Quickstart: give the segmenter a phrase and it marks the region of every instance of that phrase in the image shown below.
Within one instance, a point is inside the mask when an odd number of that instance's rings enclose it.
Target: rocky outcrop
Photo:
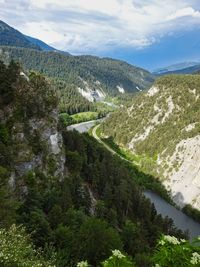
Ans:
[[[40,170],[47,174],[55,175],[61,177],[64,175],[64,164],[65,160],[63,148],[63,142],[61,133],[57,130],[58,118],[58,110],[53,110],[47,117],[41,118],[33,118],[28,120],[24,123],[15,122],[12,128],[12,135],[13,147],[15,148],[13,162],[13,169],[16,174],[22,176],[28,171],[36,169]]]
[[[58,129],[58,116],[57,99],[52,87],[48,80],[39,74],[34,73],[29,76],[23,72],[19,70],[17,66],[13,65],[13,69],[16,68],[14,75],[15,79],[10,79],[9,71],[7,71],[5,66],[5,77],[11,80],[11,84],[7,85],[8,89],[12,93],[12,97],[6,98],[7,92],[3,89],[5,96],[4,98],[0,96],[0,102],[1,106],[0,113],[0,147],[1,151],[0,160],[0,164],[10,172],[10,186],[14,188],[18,180],[29,172],[39,171],[47,176],[53,176],[62,180],[66,173],[65,162],[65,154],[62,136]]]
[[[182,208],[185,204],[192,204],[194,208],[200,209],[200,135],[191,138],[185,139],[178,143],[174,152],[172,156],[169,157],[165,160],[168,164],[169,168],[166,169],[164,175],[167,179],[164,183],[166,187],[171,190],[174,201]],[[174,168],[170,168],[171,165]]]

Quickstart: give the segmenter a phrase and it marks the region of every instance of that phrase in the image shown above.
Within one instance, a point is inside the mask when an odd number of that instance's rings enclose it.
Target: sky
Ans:
[[[25,34],[39,39],[58,49],[63,50],[75,55],[84,54],[89,54],[104,57],[111,57],[121,59],[127,61],[132,64],[140,66],[151,70],[178,62],[187,61],[200,61],[200,0],[11,0],[0,0],[0,19]]]

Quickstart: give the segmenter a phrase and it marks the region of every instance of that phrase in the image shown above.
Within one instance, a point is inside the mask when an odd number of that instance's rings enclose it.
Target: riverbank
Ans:
[[[137,171],[139,175],[137,176],[141,178],[135,181],[142,187],[144,191],[144,195],[154,204],[156,211],[164,217],[170,217],[173,221],[175,226],[183,231],[187,231],[189,234],[191,240],[196,237],[200,236],[200,224],[188,216],[178,209],[172,204],[170,196],[167,193],[167,196],[162,195],[162,191],[159,191],[161,188],[159,183],[155,182],[155,178],[149,175],[148,177],[146,174],[141,175],[142,172]],[[134,165],[126,160],[101,140],[96,133],[97,128],[98,129],[99,125],[94,126],[98,121],[92,121],[90,122],[85,122],[71,126],[69,130],[76,130],[82,133],[90,131],[91,135],[100,143],[114,155],[118,156],[122,160],[120,164],[126,164],[126,165],[130,172],[133,171],[135,177],[136,168],[133,168]],[[154,189],[151,188],[154,183]],[[151,191],[147,190],[148,188],[152,189]],[[145,182],[147,184],[144,186]]]
[[[157,193],[158,194],[169,203],[173,205],[175,205],[172,200],[169,193],[159,180],[152,176],[148,174],[144,174],[146,175],[140,175],[140,179],[136,180],[136,183],[144,189],[151,190]],[[107,149],[113,154],[116,155],[124,161],[126,162],[127,166],[131,172],[133,166],[136,166],[138,169],[138,163],[134,159],[130,157],[126,157],[126,153],[119,153],[121,152],[118,146],[113,144],[105,139],[101,139],[99,130],[100,124],[98,124],[93,128],[91,133],[93,137]],[[144,173],[140,170],[137,170],[141,173]],[[145,179],[141,179],[142,176]]]

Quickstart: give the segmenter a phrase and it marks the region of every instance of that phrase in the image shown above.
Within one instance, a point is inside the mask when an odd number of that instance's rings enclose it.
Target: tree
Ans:
[[[14,197],[14,195],[11,188],[9,184],[9,174],[8,170],[0,166],[0,225],[1,227],[5,227],[9,226],[13,223],[15,222],[16,216],[16,211],[19,205],[19,204]]]
[[[105,222],[101,220],[94,218],[90,218],[81,226],[78,239],[79,249],[79,259],[81,260],[88,259],[89,263],[90,263],[95,266],[101,261],[110,255],[110,251],[113,249],[122,249],[122,242],[121,242],[119,234]]]
[[[191,267],[196,266],[196,267],[200,266],[200,242],[199,238],[195,240],[191,243],[183,239],[177,239],[176,237],[167,235],[163,235],[160,239],[157,245],[157,247],[152,258],[153,262],[154,262],[156,267],[170,267],[168,266],[175,267]]]
[[[1,228],[0,231],[0,241],[1,239],[0,246],[0,265],[3,267],[12,267],[10,266],[17,267],[36,267],[40,266],[47,267],[51,267],[55,266],[54,263],[53,255],[51,255],[52,259],[48,260],[46,260],[42,254],[35,250],[35,248],[31,242],[30,236],[27,235],[24,228],[20,226],[17,226],[13,225],[7,230]]]

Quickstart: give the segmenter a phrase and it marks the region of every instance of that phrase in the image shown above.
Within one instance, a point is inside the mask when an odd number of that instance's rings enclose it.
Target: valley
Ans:
[[[70,267],[162,267],[199,266],[200,261],[200,86],[199,63],[197,59],[171,65],[165,68],[159,68],[154,73],[121,60],[104,56],[72,54],[55,48],[38,39],[22,33],[0,20],[0,255],[0,264],[4,267]],[[41,14],[45,5],[40,7]],[[53,4],[48,7],[53,11]],[[40,30],[46,29],[41,25]]]
[[[151,200],[152,203],[154,204],[157,211],[160,214],[164,217],[166,217],[166,216],[170,218],[174,221],[175,226],[185,232],[185,231],[189,233],[190,239],[191,240],[196,237],[200,235],[200,223],[198,223],[194,220],[189,217],[178,209],[159,196],[159,189],[157,193],[157,195],[156,192],[149,191],[147,187],[144,192],[144,195]],[[97,131],[100,126],[102,122],[102,120],[97,120],[89,122],[85,122],[78,124],[72,125],[67,127],[69,131],[70,130],[75,130],[81,133],[87,132],[92,128],[91,135],[110,152],[114,155],[116,155],[122,160],[132,164],[135,165],[135,162],[129,160],[125,157],[124,157],[119,154],[108,145],[109,144],[104,143],[102,139],[101,140],[98,133],[97,135]]]
[[[171,194],[175,203],[181,208],[188,204],[199,210],[199,187],[198,183],[199,177],[199,103],[199,95],[200,75],[195,75],[191,76],[187,76],[167,76],[158,79],[150,90],[136,97],[131,106],[127,108],[122,108],[111,115],[109,119],[101,126],[102,136],[105,137],[112,136],[114,141],[120,146],[133,152],[132,153],[142,157],[139,163],[142,170],[159,178],[169,191],[171,189]],[[123,130],[119,132],[119,125]],[[148,158],[152,159],[149,162]]]

